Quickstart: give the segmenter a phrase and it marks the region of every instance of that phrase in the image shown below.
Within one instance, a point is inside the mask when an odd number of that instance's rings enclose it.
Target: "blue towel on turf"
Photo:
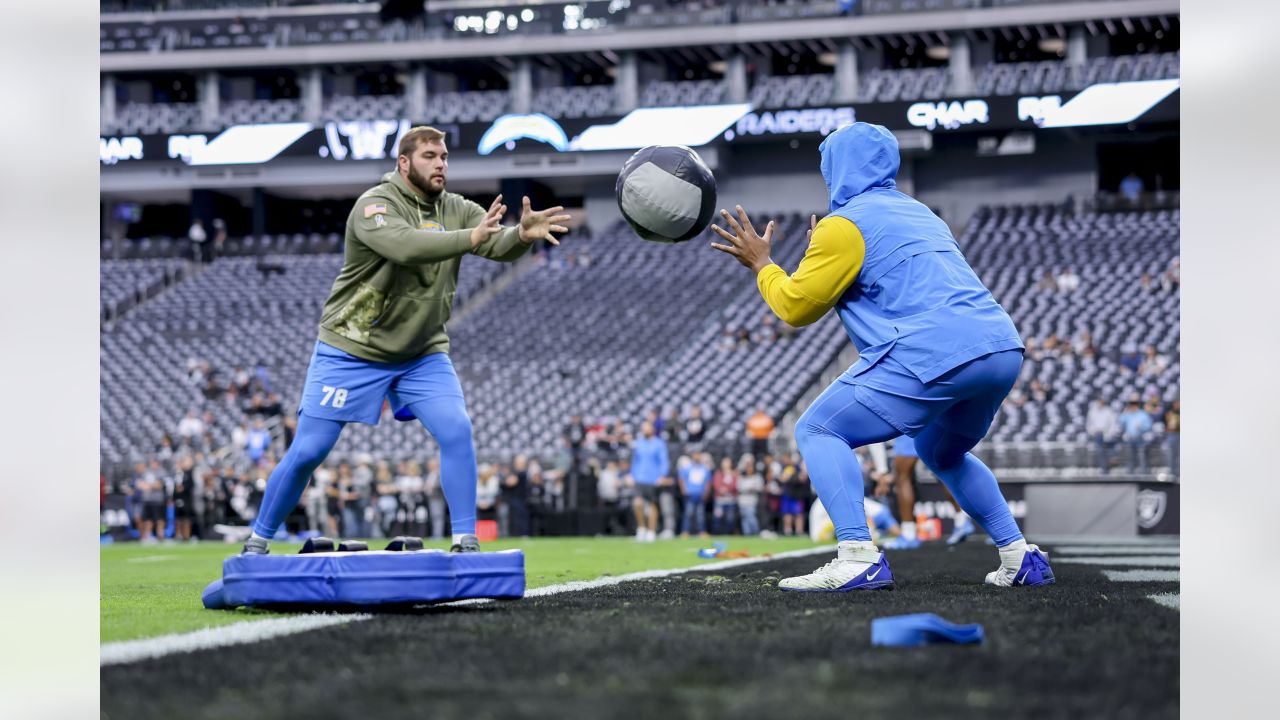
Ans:
[[[949,622],[935,614],[926,613],[874,618],[871,627],[872,644],[882,646],[912,647],[931,644],[981,644],[984,640],[984,632],[982,624],[972,624],[962,625]]]

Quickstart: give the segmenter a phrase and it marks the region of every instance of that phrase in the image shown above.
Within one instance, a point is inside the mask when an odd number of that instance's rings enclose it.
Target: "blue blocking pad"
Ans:
[[[956,624],[947,621],[937,615],[929,613],[921,613],[873,619],[871,625],[871,645],[884,646],[913,647],[932,644],[981,644],[984,640],[984,630],[982,624]]]
[[[524,556],[521,550],[480,553],[448,553],[440,550],[408,551],[319,552],[295,555],[239,555],[225,559],[222,579],[211,582],[202,595],[203,606],[209,609],[279,605],[306,606],[349,606],[370,607],[433,603],[475,598],[516,599],[523,597],[525,587]]]

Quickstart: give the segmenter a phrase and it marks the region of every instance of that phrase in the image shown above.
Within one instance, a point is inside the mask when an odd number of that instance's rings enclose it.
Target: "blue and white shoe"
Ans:
[[[957,521],[953,530],[947,541],[947,546],[955,546],[964,541],[976,532],[974,524],[969,516],[963,515],[960,521]]]
[[[1000,550],[1001,568],[986,575],[985,584],[1001,587],[1032,586],[1048,585],[1055,583],[1055,578],[1047,559],[1047,554],[1043,552],[1035,545],[1023,545],[1019,542],[1020,547]]]
[[[886,589],[894,587],[894,579],[884,554],[880,553],[877,562],[871,564],[850,560],[835,559],[808,575],[786,578],[780,581],[778,587],[785,591],[808,592],[846,592],[854,590]]]
[[[883,548],[891,550],[910,550],[919,548],[922,544],[920,540],[916,538],[910,538],[900,535],[889,540],[883,543]]]

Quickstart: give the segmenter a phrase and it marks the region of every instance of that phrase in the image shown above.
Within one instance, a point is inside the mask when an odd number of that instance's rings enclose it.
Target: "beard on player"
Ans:
[[[426,196],[432,198],[439,196],[445,190],[446,180],[443,173],[436,173],[429,176],[425,176],[419,172],[416,166],[411,162],[409,166],[408,175],[409,182],[417,189]]]

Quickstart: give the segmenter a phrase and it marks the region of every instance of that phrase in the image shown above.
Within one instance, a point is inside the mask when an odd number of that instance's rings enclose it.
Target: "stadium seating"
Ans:
[[[489,122],[508,111],[510,100],[508,91],[467,91],[465,92],[447,92],[433,93],[428,97],[425,121],[446,123],[457,122]]]
[[[774,76],[759,79],[749,91],[749,99],[756,107],[773,108],[815,106],[830,102],[834,87],[833,75],[823,74],[812,75]]]
[[[450,327],[456,366],[466,390],[481,458],[504,459],[519,451],[547,457],[555,453],[562,425],[570,414],[633,420],[647,412],[703,406],[710,446],[729,448],[741,437],[741,423],[757,404],[778,418],[791,409],[848,342],[834,316],[782,338],[763,324],[766,313],[753,286],[698,242],[669,246],[640,242],[620,223],[589,240],[578,238],[547,260],[532,260],[507,286]],[[1178,210],[1078,214],[1065,206],[985,207],[974,215],[959,242],[967,257],[1011,315],[1031,347],[1018,389],[997,418],[982,455],[1000,467],[1088,467],[1084,417],[1095,394],[1115,403],[1134,395],[1171,401],[1179,392],[1179,292],[1140,284],[1143,274],[1158,278],[1178,255]],[[237,365],[267,364],[286,408],[296,407],[321,305],[342,260],[337,254],[307,255],[309,249],[336,248],[336,236],[298,235],[230,241],[229,248],[259,257],[225,257],[116,322],[102,337],[103,461],[122,463],[149,454],[161,432],[172,431],[186,409],[207,404],[185,375],[187,357],[206,358],[225,373]],[[103,263],[103,307],[120,307],[182,277],[180,261],[134,260]],[[431,451],[431,444],[416,426],[407,431],[388,418],[377,427],[352,426],[335,450],[335,459],[366,451],[396,459]],[[462,266],[458,307],[508,266],[468,259]],[[1159,372],[1141,376],[1120,366],[1119,355],[1153,345],[1170,362]],[[1080,276],[1080,289],[1066,294],[1037,287],[1046,275],[1069,268]],[[1095,354],[1040,351],[1051,335],[1068,344],[1091,332]],[[219,410],[215,441],[225,443],[245,415],[236,407]],[[798,261],[803,247],[793,243],[781,247],[778,261],[789,269]],[[780,214],[781,234],[799,232],[802,214]],[[287,271],[257,278],[262,259]],[[1038,400],[1030,388],[1034,380],[1048,387],[1051,396]],[[735,338],[744,329],[752,339]]]
[[[385,95],[381,96],[365,96],[361,97],[337,96],[330,98],[322,110],[322,120],[366,120],[399,118],[404,116],[406,109],[405,99],[401,96]]]
[[[808,2],[793,2],[773,4],[760,3],[743,4],[736,9],[736,17],[739,22],[773,22],[783,20],[841,16],[840,4],[832,0],[812,0]]]
[[[1093,58],[1076,70],[1061,60],[1038,62],[990,63],[975,71],[975,96],[1055,93],[1080,89],[1095,83],[1160,79],[1179,77],[1180,52]],[[947,97],[950,93],[950,72],[946,67],[890,70],[874,69],[862,73],[855,102],[882,102],[911,101]],[[830,103],[834,93],[834,76],[827,74],[775,76],[760,79],[750,90],[749,99],[758,107],[770,108],[814,106]],[[678,97],[686,104],[701,104],[697,92],[706,92],[705,97],[720,97],[723,93],[720,89],[709,90],[705,80],[701,85],[682,88],[683,92],[664,88],[654,90],[662,99]]]
[[[632,420],[648,409],[702,405],[707,412],[709,442],[740,434],[740,424],[755,404],[763,404],[780,415],[796,401],[837,349],[838,325],[823,324],[800,330],[793,339],[751,343],[751,348],[717,350],[724,329],[755,325],[762,310],[748,277],[697,240],[673,246],[644,243],[618,224],[591,241],[574,246],[592,259],[587,267],[571,261],[526,274],[453,330],[455,358],[475,420],[477,448],[482,455],[502,457],[518,451],[547,455],[555,450],[564,421],[575,412],[591,418],[606,415]],[[783,216],[780,233],[799,232],[800,215]],[[800,246],[784,248],[782,262],[799,261]]]
[[[975,83],[978,95],[1002,95],[1040,93],[1053,93],[1071,90],[1078,90],[1095,83],[1176,78],[1180,76],[1180,52],[1090,58],[1082,67],[1074,68],[1062,61],[1052,61],[988,64],[975,72]]]
[[[1157,280],[1179,254],[1179,211],[1074,214],[1058,206],[1016,208],[983,208],[971,221],[962,241],[962,249],[1016,323],[1030,347],[1018,390],[1024,401],[1007,400],[988,438],[1000,456],[997,465],[1079,467],[1088,466],[1084,425],[1089,403],[1098,395],[1114,405],[1135,396],[1155,397],[1166,403],[1179,397],[1180,292],[1160,290]],[[1143,376],[1123,368],[1118,361],[1122,352],[1144,350],[1150,344],[1170,362],[1161,372]],[[1036,288],[1046,273],[1056,273],[1069,268],[1080,276],[1080,289],[1067,294]],[[1090,332],[1096,355],[1038,350],[1051,335],[1069,344]],[[1029,389],[1035,379],[1052,391],[1049,400],[1036,400]],[[1140,281],[1145,273],[1153,280],[1145,290]]]
[[[158,259],[136,260],[103,260],[100,266],[100,311],[102,322],[109,322],[116,319],[134,307],[157,294],[166,287],[184,279],[190,274],[189,262],[171,257]]]
[[[210,430],[216,447],[227,445],[234,428],[248,420],[239,405],[206,400],[187,376],[188,358],[208,360],[225,380],[236,366],[252,368],[260,364],[269,369],[274,391],[281,393],[286,413],[296,408],[323,301],[343,262],[340,254],[319,255],[273,255],[219,259],[188,280],[176,284],[101,333],[101,454],[105,465],[123,465],[151,455],[163,433],[173,434],[179,419],[190,409],[213,409],[216,423]],[[150,287],[162,260],[103,262],[104,307],[109,297],[114,300],[141,282]],[[509,266],[471,259],[463,262],[455,308],[463,307],[471,294],[485,286]],[[283,268],[284,272],[262,272],[268,266]]]
[[[342,248],[343,237],[336,233],[301,233],[237,237],[228,238],[217,255],[224,256],[253,256],[279,254],[299,255],[337,252]],[[125,239],[117,241],[108,238],[103,240],[100,247],[100,257],[105,259],[122,260],[167,257],[193,257],[193,252],[190,243],[184,239],[161,238]]]
[[[177,133],[199,129],[201,125],[201,109],[196,103],[129,103],[117,108],[114,123],[103,122],[100,130],[105,134],[164,134]]]
[[[728,88],[724,81],[715,80],[674,81],[654,81],[646,85],[641,93],[639,104],[643,107],[683,106],[716,104],[723,101]]]
[[[627,13],[623,24],[629,28],[649,28],[682,27],[694,25],[714,25],[730,23],[733,16],[733,10],[730,6],[714,7],[703,7],[714,3],[690,2],[686,8],[657,9],[651,4],[638,4],[633,11]]]
[[[651,409],[659,409],[665,418],[671,408],[685,416],[692,405],[700,406],[707,426],[704,441],[709,447],[730,449],[742,435],[742,424],[757,406],[763,406],[768,413],[778,418],[792,408],[825,367],[849,341],[838,319],[833,314],[790,335],[763,305],[753,283],[733,284],[731,275],[722,274],[731,267],[720,267],[720,280],[731,286],[723,308],[706,319],[681,349],[666,360],[646,387],[632,398],[621,415],[625,418],[638,418]],[[802,256],[804,248],[799,243],[788,243],[775,252],[774,260],[791,272]],[[786,214],[779,219],[779,237],[798,236],[808,215]],[[744,329],[751,335],[750,340],[740,340],[734,336]],[[722,265],[724,258],[710,257],[713,272],[718,261]]]
[[[166,17],[162,12],[148,19],[111,19],[108,14],[100,28],[100,52],[157,52],[191,50],[247,48],[271,48],[288,46],[390,41],[403,38],[405,30],[402,22],[383,25],[373,3],[336,4],[333,12],[274,15],[261,12],[243,15],[231,10],[224,13]]]
[[[616,100],[613,85],[595,85],[593,86],[555,87],[541,89],[534,93],[533,107],[552,117],[561,118],[599,117],[613,114]]]
[[[220,124],[224,126],[236,124],[290,122],[300,119],[302,112],[300,101],[291,99],[278,99],[276,100],[228,101],[220,105]]]

